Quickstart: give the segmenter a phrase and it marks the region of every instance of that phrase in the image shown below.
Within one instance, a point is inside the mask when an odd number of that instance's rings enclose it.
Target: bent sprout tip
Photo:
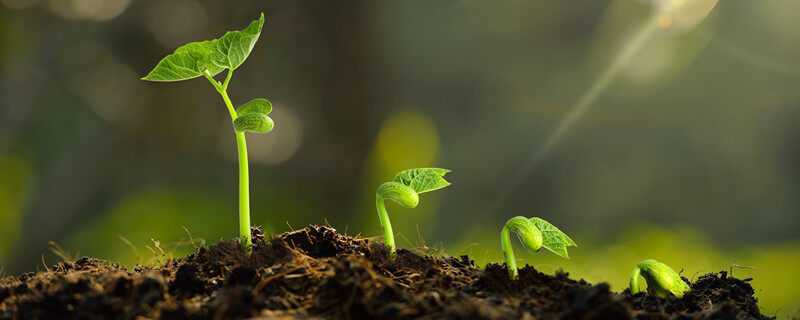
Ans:
[[[652,289],[655,294],[660,297],[664,297],[671,293],[678,297],[683,297],[684,293],[691,290],[688,284],[671,268],[665,264],[653,259],[648,259],[639,263],[633,270],[630,281],[630,290],[632,295],[640,292],[638,281],[640,275],[645,279],[648,287]]]
[[[529,253],[533,254],[539,251],[543,247],[564,258],[569,258],[567,250],[567,246],[576,246],[575,242],[553,225],[544,220],[537,217],[528,219],[522,216],[517,216],[509,219],[501,232],[501,246],[509,273],[509,277],[513,280],[519,279],[518,270],[510,239],[510,232],[516,233],[523,246]]]
[[[386,199],[390,199],[407,208],[415,208],[419,202],[419,194],[443,188],[451,184],[442,177],[451,170],[436,168],[418,168],[403,171],[397,174],[392,181],[383,183],[378,189],[376,193],[376,205],[384,236],[384,242],[390,251],[389,255],[390,259],[394,258],[396,249],[393,231],[390,220],[386,211],[384,201]]]

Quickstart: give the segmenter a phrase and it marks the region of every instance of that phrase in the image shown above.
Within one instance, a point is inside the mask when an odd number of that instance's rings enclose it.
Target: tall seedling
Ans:
[[[249,55],[260,35],[264,22],[263,12],[257,21],[253,21],[245,30],[228,32],[220,38],[206,41],[189,43],[179,48],[161,60],[156,66],[143,80],[167,82],[187,80],[203,76],[211,83],[221,96],[230,114],[232,120],[238,148],[239,170],[239,209],[240,243],[243,250],[248,256],[252,251],[250,227],[248,164],[245,131],[264,133],[271,131],[275,125],[268,115],[272,109],[271,103],[265,99],[255,99],[235,109],[227,93],[227,89],[235,69],[239,67]],[[223,82],[216,81],[214,77],[226,70],[227,74]]]

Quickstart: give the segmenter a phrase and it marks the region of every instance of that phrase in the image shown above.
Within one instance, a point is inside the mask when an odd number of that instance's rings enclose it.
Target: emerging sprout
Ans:
[[[249,194],[248,162],[245,136],[244,131],[257,132],[270,132],[275,124],[268,115],[272,109],[271,103],[265,99],[254,99],[235,110],[227,93],[227,89],[234,70],[241,65],[251,52],[260,35],[264,22],[263,12],[257,21],[253,21],[245,30],[228,32],[219,39],[190,43],[176,49],[174,53],[163,58],[156,66],[143,80],[168,82],[186,80],[203,76],[211,83],[221,96],[230,114],[237,141],[239,161],[239,204],[240,244],[246,254],[250,255],[252,248],[250,229]],[[225,80],[221,83],[213,78],[225,70],[228,70]]]
[[[692,290],[681,278],[675,271],[668,266],[658,261],[652,259],[648,259],[641,262],[636,266],[632,273],[630,281],[630,287],[631,295],[640,292],[638,281],[640,275],[646,280],[647,286],[653,290],[659,297],[664,297],[671,293],[678,297],[682,297],[685,292]]]
[[[528,253],[534,254],[544,247],[562,257],[569,259],[567,248],[569,246],[577,246],[573,240],[557,228],[546,221],[537,217],[529,219],[521,216],[517,216],[509,219],[501,232],[501,245],[508,270],[510,278],[514,280],[518,279],[518,270],[510,239],[510,232],[515,232]]]
[[[418,194],[439,189],[450,185],[451,184],[442,177],[451,170],[436,168],[418,168],[403,171],[397,174],[392,181],[383,183],[378,189],[376,193],[376,204],[380,222],[383,229],[384,239],[385,244],[390,250],[389,258],[394,259],[396,249],[393,231],[388,215],[385,208],[384,199],[390,199],[407,208],[413,208],[417,206],[419,202]]]

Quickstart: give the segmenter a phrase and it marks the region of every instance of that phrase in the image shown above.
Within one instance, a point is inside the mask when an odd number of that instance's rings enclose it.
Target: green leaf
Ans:
[[[257,113],[252,113],[239,116],[233,121],[234,129],[238,132],[242,132],[246,131],[262,133],[271,131],[274,127],[274,123],[272,119],[265,114]]]
[[[179,48],[173,54],[169,55],[160,61],[157,65],[143,80],[158,81],[177,81],[190,79],[201,76],[207,70],[212,77],[225,69],[210,62],[211,49],[211,41],[189,43]]]
[[[225,67],[233,70],[240,66],[249,55],[260,35],[264,22],[263,12],[259,19],[253,22],[245,29],[241,31],[230,31],[220,38],[216,40],[212,41],[213,54],[211,56],[212,61],[217,65]]]
[[[447,173],[451,171],[450,170],[438,168],[419,168],[415,169],[411,169],[403,171],[397,174],[393,180],[393,181],[401,183],[411,188],[418,193],[421,193],[436,190],[450,185],[451,184],[442,177]]]
[[[174,53],[162,59],[150,73],[141,79],[153,81],[177,81],[186,80],[201,76],[207,72],[212,77],[227,69],[236,69],[247,58],[259,36],[264,22],[263,12],[259,19],[252,22],[245,30],[228,32],[219,39],[190,43],[178,48]]]
[[[258,98],[246,103],[238,108],[236,111],[239,116],[258,113],[260,114],[267,115],[272,111],[272,107],[271,103],[267,100],[262,98]]]
[[[542,246],[556,254],[565,258],[569,258],[567,250],[567,246],[577,246],[574,241],[556,227],[541,218],[535,217],[530,219],[542,233]]]

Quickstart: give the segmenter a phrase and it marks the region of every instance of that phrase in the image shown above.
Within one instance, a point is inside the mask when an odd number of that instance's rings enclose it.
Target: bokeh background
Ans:
[[[751,277],[764,314],[797,315],[800,308],[800,61],[800,2],[793,0],[759,1],[671,0],[541,1],[382,1],[0,0],[0,266],[4,276],[34,271],[68,256],[89,255],[130,265],[163,260],[159,248],[174,258],[192,251],[188,236],[208,242],[236,237],[236,149],[229,116],[217,93],[203,78],[171,84],[139,81],[162,57],[184,43],[220,37],[226,30],[242,29],[263,10],[268,20],[252,55],[234,75],[229,92],[236,105],[261,96],[273,102],[276,128],[271,134],[249,134],[253,222],[271,233],[327,222],[341,231],[373,237],[380,234],[373,198],[376,187],[404,168],[431,166],[450,168],[452,188],[423,195],[420,207],[412,210],[387,205],[402,247],[437,247],[449,255],[468,254],[480,265],[501,261],[498,234],[506,219],[516,215],[544,217],[578,241],[569,261],[545,252],[518,258],[547,272],[564,269],[574,278],[610,282],[614,290],[622,290],[635,263],[653,257],[694,278],[703,273],[731,269],[736,277]]]

